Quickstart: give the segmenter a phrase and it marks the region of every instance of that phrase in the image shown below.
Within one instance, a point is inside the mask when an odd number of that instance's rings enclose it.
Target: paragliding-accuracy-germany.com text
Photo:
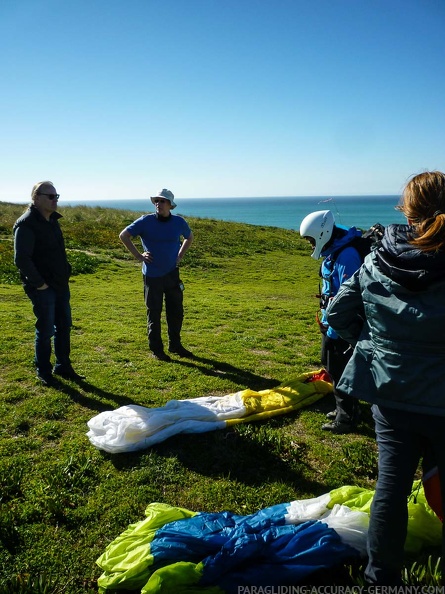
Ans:
[[[445,594],[445,586],[374,586],[370,585],[365,587],[363,586],[312,586],[304,585],[302,586],[238,586],[237,594],[366,594]]]

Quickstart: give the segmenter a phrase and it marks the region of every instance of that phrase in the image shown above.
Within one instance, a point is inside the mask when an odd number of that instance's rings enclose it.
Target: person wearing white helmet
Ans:
[[[173,193],[167,189],[162,189],[159,193],[151,197],[151,201],[155,206],[156,213],[141,216],[122,231],[119,236],[122,242],[134,257],[141,262],[144,282],[144,297],[147,310],[147,328],[149,346],[154,358],[163,361],[171,361],[170,356],[165,352],[161,335],[161,316],[164,299],[168,331],[169,351],[182,357],[194,357],[181,343],[181,332],[184,314],[183,303],[183,285],[179,273],[179,264],[192,243],[193,235],[188,223],[180,216],[172,215],[171,212],[176,206]],[[143,254],[132,241],[137,235],[141,238]]]
[[[320,275],[322,282],[320,293],[320,312],[317,317],[322,337],[321,356],[321,361],[333,379],[336,409],[326,415],[329,422],[324,423],[321,429],[339,434],[351,432],[356,428],[359,414],[358,401],[354,398],[338,391],[335,386],[339,381],[346,365],[352,354],[352,349],[348,343],[340,337],[329,325],[327,321],[326,310],[329,303],[337,293],[342,283],[353,275],[362,263],[361,256],[353,244],[357,237],[361,237],[361,232],[354,227],[349,228],[336,224],[333,213],[329,210],[311,212],[302,221],[300,227],[300,236],[310,242],[313,249],[311,257],[315,259],[323,258],[320,270]]]
[[[335,221],[334,216],[330,210],[326,210],[322,211],[316,211],[306,216],[301,223],[300,228],[300,235],[309,241],[314,248],[311,257],[318,260],[324,247],[332,238],[335,225]]]

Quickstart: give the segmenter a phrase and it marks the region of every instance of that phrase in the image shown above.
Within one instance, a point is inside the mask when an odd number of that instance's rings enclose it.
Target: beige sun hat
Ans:
[[[153,204],[156,198],[163,198],[169,201],[171,205],[171,209],[173,209],[177,206],[175,202],[174,201],[174,195],[170,190],[166,189],[162,189],[157,195],[153,196],[150,197]]]

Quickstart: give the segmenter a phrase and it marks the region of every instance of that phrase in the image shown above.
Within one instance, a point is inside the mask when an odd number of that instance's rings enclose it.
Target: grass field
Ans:
[[[142,519],[148,503],[161,502],[198,511],[230,511],[245,515],[270,505],[319,495],[347,483],[372,489],[375,485],[377,456],[370,410],[363,405],[363,420],[356,434],[337,436],[320,431],[325,413],[333,407],[332,395],[324,398],[306,409],[263,422],[237,425],[229,430],[174,437],[147,450],[129,454],[110,455],[93,448],[86,436],[88,420],[99,412],[132,403],[150,407],[162,406],[171,399],[227,394],[247,387],[257,390],[276,386],[291,376],[320,368],[318,329],[315,320],[318,285],[318,264],[310,258],[307,245],[294,231],[188,218],[196,238],[180,269],[185,288],[184,345],[197,356],[194,360],[176,358],[170,363],[152,360],[148,350],[140,268],[118,240],[118,233],[138,215],[131,212],[85,207],[61,207],[63,231],[74,272],[71,283],[73,319],[72,358],[74,367],[87,377],[81,384],[64,381],[61,390],[39,386],[33,366],[34,317],[13,265],[11,225],[25,207],[1,202],[0,243],[0,368],[0,594],[22,593],[75,594],[96,592],[96,581],[101,572],[94,561],[127,526]],[[407,559],[407,584],[437,584],[436,552],[415,561]],[[346,569],[339,583],[360,583],[361,566]]]

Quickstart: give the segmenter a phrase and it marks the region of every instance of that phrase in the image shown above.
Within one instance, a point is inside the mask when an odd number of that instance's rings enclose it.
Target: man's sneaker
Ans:
[[[356,426],[355,424],[338,422],[334,421],[329,423],[322,425],[322,430],[331,432],[337,434],[344,434],[349,433],[355,430]]]
[[[74,381],[80,381],[85,379],[85,376],[79,374],[71,367],[72,368],[64,369],[54,369],[53,373],[65,379],[71,380]]]
[[[46,387],[56,387],[60,385],[56,378],[55,379],[51,373],[47,374],[41,374],[37,373],[37,378],[42,385]]]
[[[171,361],[171,360],[170,356],[163,351],[156,351],[152,353],[152,357],[158,360],[167,362]]]
[[[169,348],[169,352],[170,352],[184,358],[192,358],[194,357],[193,353],[185,348],[181,345],[181,346],[174,348],[175,347]]]
[[[337,416],[337,410],[332,410],[334,411],[329,412],[326,414],[326,418],[330,420],[335,420]]]

